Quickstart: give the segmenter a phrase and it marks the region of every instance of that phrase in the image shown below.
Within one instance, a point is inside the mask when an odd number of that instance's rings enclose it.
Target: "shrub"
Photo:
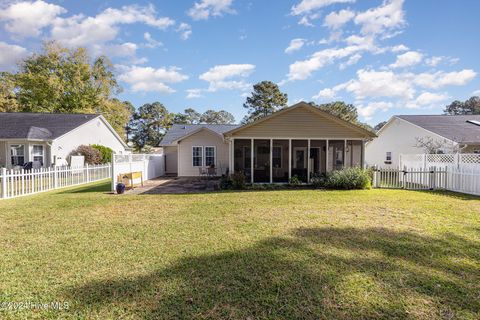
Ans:
[[[76,155],[84,156],[84,160],[86,164],[94,165],[96,164],[100,164],[101,162],[102,157],[100,151],[96,149],[91,146],[85,145],[81,145],[76,149],[70,153],[71,156],[78,156]]]
[[[100,152],[101,156],[101,163],[105,164],[106,163],[111,163],[112,159],[113,150],[110,148],[102,145],[94,144],[90,146]]]
[[[289,180],[289,184],[292,185],[296,186],[301,184],[302,183],[298,176],[296,175],[292,176]]]
[[[333,189],[368,189],[371,185],[371,179],[369,174],[367,171],[360,168],[345,168],[345,169],[334,171],[328,174],[326,180],[325,187]]]
[[[223,190],[226,190],[233,189],[233,184],[232,180],[229,176],[223,175],[222,175],[220,179],[219,188]]]
[[[231,175],[232,185],[233,188],[238,190],[246,188],[245,187],[245,181],[246,179],[244,174],[242,173],[244,172],[236,172]]]
[[[325,188],[327,184],[327,177],[325,174],[321,174],[321,175],[311,177],[310,181],[313,187],[316,188]]]

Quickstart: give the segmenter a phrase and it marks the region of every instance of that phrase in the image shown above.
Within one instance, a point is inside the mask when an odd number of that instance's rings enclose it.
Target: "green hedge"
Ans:
[[[112,159],[112,156],[113,150],[110,148],[102,145],[94,144],[90,146],[99,151],[101,155],[101,160],[99,161],[103,164],[107,163],[111,163]]]

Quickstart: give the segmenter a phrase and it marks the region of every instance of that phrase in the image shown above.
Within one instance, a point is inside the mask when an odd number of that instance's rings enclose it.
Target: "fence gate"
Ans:
[[[406,168],[402,170],[387,168],[375,168],[373,174],[373,188],[380,188],[404,189],[415,190],[430,190],[445,189],[447,180],[446,170],[440,170],[436,168],[424,169],[408,169]]]

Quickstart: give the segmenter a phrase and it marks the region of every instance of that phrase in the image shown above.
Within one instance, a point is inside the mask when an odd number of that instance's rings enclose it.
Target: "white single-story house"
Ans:
[[[400,154],[418,154],[425,153],[425,149],[419,146],[418,139],[425,141],[430,141],[436,145],[442,146],[440,152],[447,153],[457,152],[466,153],[480,153],[480,115],[395,115],[377,133],[378,137],[366,144],[366,164],[369,166],[390,167],[395,168],[399,165],[399,160]]]
[[[300,102],[249,124],[241,125],[211,125],[205,124],[191,125],[175,124],[165,135],[160,145],[163,149],[166,161],[165,165],[167,174],[182,176],[198,176],[204,167],[216,167],[218,175],[235,172],[241,172],[246,175],[248,182],[259,183],[288,182],[290,177],[297,176],[302,182],[309,182],[310,177],[345,167],[364,166],[364,143],[376,136],[373,132],[332,115],[304,102]]]
[[[80,145],[86,145],[97,144],[109,147],[117,154],[123,154],[130,153],[130,149],[123,140],[110,125],[102,115],[90,114],[33,113],[0,113],[0,167],[12,168],[21,166],[26,163],[33,162],[46,167],[57,164],[65,164],[70,153]]]

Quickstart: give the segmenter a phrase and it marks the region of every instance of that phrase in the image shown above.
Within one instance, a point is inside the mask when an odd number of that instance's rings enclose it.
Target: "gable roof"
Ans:
[[[225,133],[226,135],[230,135],[237,132],[242,130],[259,124],[270,119],[293,110],[297,108],[303,107],[308,109],[313,112],[333,121],[342,126],[347,127],[363,134],[369,137],[376,137],[375,133],[360,126],[344,120],[338,117],[320,109],[309,104],[303,101],[275,112],[265,117],[259,119],[255,121],[233,129]]]
[[[203,129],[207,129],[220,135],[235,128],[240,125],[226,124],[174,124],[166,133],[160,143],[160,146],[165,146],[174,145],[176,141],[195,133]]]
[[[406,121],[455,142],[469,144],[480,144],[480,125],[468,122],[469,121],[480,121],[480,115],[398,115],[396,117]]]
[[[0,113],[0,139],[16,139],[39,140],[53,140],[86,123],[100,116],[96,114],[73,114],[51,113]]]

